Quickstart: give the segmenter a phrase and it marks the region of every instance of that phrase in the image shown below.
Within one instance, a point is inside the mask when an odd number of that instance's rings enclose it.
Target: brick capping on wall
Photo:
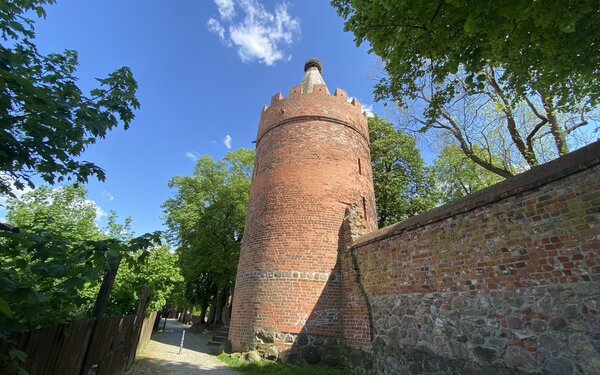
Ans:
[[[552,182],[600,164],[600,141],[595,142],[547,163],[541,165],[487,188],[476,192],[468,196],[397,223],[388,226],[360,237],[352,244],[351,249],[356,249],[387,238],[398,235],[404,232],[428,225],[481,207]]]

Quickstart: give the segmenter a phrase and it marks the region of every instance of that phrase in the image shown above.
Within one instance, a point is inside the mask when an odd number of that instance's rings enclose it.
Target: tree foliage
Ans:
[[[75,242],[101,239],[102,233],[96,224],[97,208],[95,204],[87,199],[87,190],[80,185],[71,185],[53,189],[46,186],[41,186],[34,190],[25,194],[19,199],[9,199],[7,203],[7,221],[22,231],[30,231],[36,229],[44,229],[45,233],[64,238]]]
[[[135,313],[140,300],[142,290],[145,285],[150,289],[150,301],[147,310],[149,312],[160,310],[168,301],[173,289],[182,281],[176,253],[170,253],[167,245],[151,247],[143,263],[137,264],[124,263],[120,266],[111,292],[107,309],[107,315],[123,315]]]
[[[249,189],[254,161],[254,150],[240,149],[229,153],[221,160],[215,161],[208,156],[203,156],[198,160],[192,175],[173,177],[169,183],[170,187],[176,190],[175,195],[163,204],[169,236],[177,246],[177,251],[186,289],[185,295],[190,303],[198,303],[206,307],[215,297],[219,288],[232,289],[235,278],[249,195]]]
[[[333,4],[346,20],[346,29],[354,32],[358,45],[368,39],[372,51],[382,58],[387,73],[375,87],[377,99],[389,98],[409,113],[410,119],[402,125],[413,131],[433,133],[446,138],[442,145],[455,143],[470,160],[488,170],[505,178],[569,152],[570,148],[590,142],[593,138],[588,127],[599,120],[593,116],[600,98],[600,50],[596,45],[600,36],[600,14],[594,0],[496,1],[425,0],[417,3],[404,0],[333,0]]]
[[[431,74],[434,82],[441,83],[461,69],[466,72],[465,83],[472,88],[479,87],[487,79],[482,73],[489,66],[501,69],[500,80],[506,83],[509,94],[523,97],[533,88],[552,95],[558,108],[574,108],[585,98],[590,97],[592,106],[596,105],[600,97],[600,49],[598,45],[600,38],[600,17],[597,0],[549,0],[533,1],[491,0],[480,1],[456,0],[427,0],[419,2],[404,0],[332,0],[339,14],[346,19],[345,29],[353,32],[358,45],[368,40],[372,51],[383,59],[389,77],[382,79],[377,86],[376,93],[379,98],[389,97],[402,102],[407,94],[413,96],[420,91],[419,82],[426,74]],[[452,86],[434,97],[434,108],[455,96]]]
[[[404,132],[395,128],[390,122],[376,116],[368,119],[371,148],[371,158],[379,227],[391,224],[432,208],[435,204],[434,185],[430,171],[425,165],[416,144],[415,139]]]
[[[127,129],[134,117],[133,110],[140,107],[135,95],[137,84],[129,68],[123,67],[111,73],[105,78],[97,79],[99,86],[85,95],[77,85],[76,70],[78,64],[77,51],[67,50],[61,53],[40,54],[34,43],[35,36],[34,21],[27,16],[35,12],[40,18],[45,16],[44,5],[54,3],[54,0],[5,0],[0,8],[0,31],[3,42],[0,46],[0,195],[11,195],[12,185],[21,190],[26,184],[33,188],[32,175],[37,174],[47,182],[51,184],[73,177],[78,181],[86,181],[92,175],[104,181],[105,172],[94,163],[78,159],[84,150],[120,123]]]
[[[478,165],[468,158],[456,144],[450,144],[444,148],[440,155],[434,161],[433,171],[437,182],[437,187],[439,191],[440,200],[445,203],[458,199],[501,181],[503,178],[487,170]],[[480,150],[476,149],[477,154],[483,152]]]
[[[578,147],[593,140],[591,128],[598,120],[597,113],[591,107],[589,101],[582,102],[574,112],[560,112],[556,105],[556,100],[540,91],[532,91],[530,95],[523,98],[511,96],[506,85],[499,78],[500,74],[493,67],[489,67],[482,73],[486,80],[480,87],[472,88],[465,81],[465,72],[460,72],[451,76],[446,83],[435,84],[429,74],[421,83],[422,88],[408,108],[402,112],[406,115],[402,123],[405,128],[441,137],[443,144],[457,144],[459,148],[470,160],[491,172],[506,178],[565,154],[573,147]],[[436,93],[445,90],[451,86],[456,91],[457,95],[452,102],[442,104],[433,111],[432,107]]]
[[[137,237],[130,236],[125,240],[111,237],[108,232],[103,232],[95,226],[96,207],[87,200],[85,189],[79,186],[67,186],[55,189],[41,187],[24,195],[20,201],[9,199],[7,216],[10,224],[18,228],[12,231],[0,230],[0,308],[0,338],[13,331],[29,330],[86,316],[90,311],[96,295],[88,291],[97,287],[108,265],[114,264],[115,260],[122,258],[126,267],[144,259],[148,253],[148,249],[160,241],[160,233],[147,234]]]

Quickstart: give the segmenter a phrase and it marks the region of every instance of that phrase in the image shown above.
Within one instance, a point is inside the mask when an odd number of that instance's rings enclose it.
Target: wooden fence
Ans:
[[[118,374],[130,366],[135,358],[138,346],[143,347],[149,339],[149,334],[140,334],[152,329],[153,322],[150,318],[139,319],[134,315],[127,315],[81,320],[61,325],[43,328],[33,331],[14,334],[11,338],[15,343],[10,346],[27,353],[27,358],[23,368],[31,375],[64,375],[106,375]],[[0,353],[6,353],[9,349],[6,344],[0,344]]]
[[[140,353],[141,351],[145,349],[150,340],[154,325],[154,323],[157,317],[157,312],[152,312],[148,317],[144,318],[143,322],[137,349],[136,352],[136,358]]]

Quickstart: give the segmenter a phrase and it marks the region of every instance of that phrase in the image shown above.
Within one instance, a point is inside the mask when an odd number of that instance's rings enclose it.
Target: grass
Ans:
[[[349,375],[355,373],[348,369],[311,365],[302,366],[298,365],[273,361],[262,359],[257,362],[249,363],[226,354],[222,354],[218,356],[218,359],[239,372],[244,374],[259,375],[328,375]]]

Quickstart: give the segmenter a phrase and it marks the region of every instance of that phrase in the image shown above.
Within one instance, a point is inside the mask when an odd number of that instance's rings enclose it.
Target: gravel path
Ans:
[[[169,319],[164,332],[154,332],[150,342],[137,360],[131,370],[125,374],[130,375],[148,375],[152,374],[163,375],[188,375],[195,374],[218,375],[238,375],[237,373],[218,360],[215,356],[210,354],[210,348],[206,345],[210,338],[208,334],[191,333],[188,326],[181,325],[175,319]],[[186,330],[183,351],[178,355],[181,337],[183,329]]]

